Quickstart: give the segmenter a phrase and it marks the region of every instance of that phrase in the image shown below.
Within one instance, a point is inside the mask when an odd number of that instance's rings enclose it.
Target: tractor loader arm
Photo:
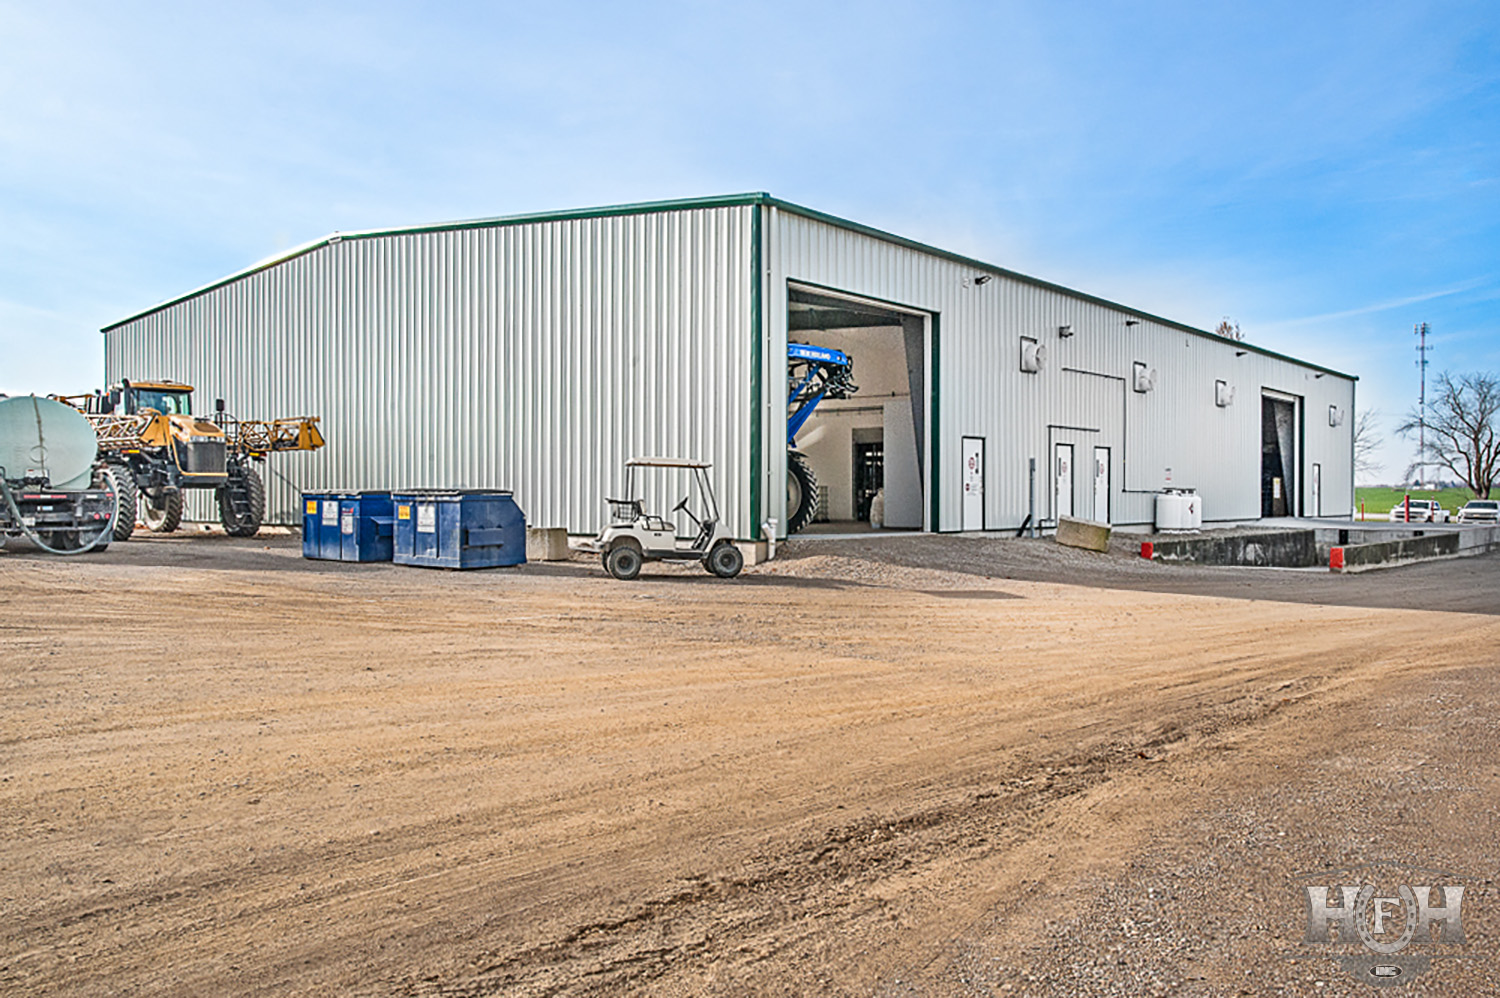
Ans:
[[[144,446],[165,446],[169,436],[164,425],[165,418],[153,412],[149,411],[135,415],[102,415],[89,413],[84,416],[93,425],[101,452],[113,452],[138,449]]]
[[[301,451],[314,451],[324,446],[325,440],[318,426],[321,417],[311,416],[301,416],[264,420],[239,420],[233,439],[236,449],[255,455],[262,455],[272,452]]]

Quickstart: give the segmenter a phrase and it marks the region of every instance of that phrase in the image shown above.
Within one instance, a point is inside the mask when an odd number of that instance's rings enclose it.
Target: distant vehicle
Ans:
[[[1413,499],[1409,500],[1409,522],[1450,522],[1451,516],[1436,500]],[[1408,522],[1408,502],[1402,501],[1391,509],[1389,519],[1393,522]]]
[[[1470,501],[1458,511],[1457,521],[1461,523],[1495,523],[1500,522],[1500,501],[1475,499]]]

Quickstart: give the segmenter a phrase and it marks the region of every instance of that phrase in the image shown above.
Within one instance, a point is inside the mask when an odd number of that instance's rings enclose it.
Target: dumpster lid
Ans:
[[[503,489],[414,489],[412,490],[396,490],[388,494],[396,496],[425,497],[443,497],[477,495],[489,495],[512,496],[514,491]]]

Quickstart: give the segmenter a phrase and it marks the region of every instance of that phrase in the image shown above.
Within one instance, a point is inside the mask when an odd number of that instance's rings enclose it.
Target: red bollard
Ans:
[[[1153,559],[1154,555],[1154,546],[1153,542],[1141,542],[1140,554],[1142,558],[1149,560]]]
[[[1329,567],[1331,571],[1341,570],[1345,567],[1344,556],[1344,551],[1342,547],[1332,547],[1330,550],[1330,556]]]

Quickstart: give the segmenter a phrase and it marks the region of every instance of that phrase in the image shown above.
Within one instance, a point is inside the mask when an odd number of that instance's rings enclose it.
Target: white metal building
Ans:
[[[107,378],[171,378],[194,384],[200,413],[221,397],[241,417],[320,414],[328,444],[321,452],[271,457],[268,521],[297,522],[299,489],[512,488],[532,524],[593,533],[627,457],[655,453],[713,461],[726,519],[742,539],[762,538],[768,520],[785,536],[787,339],[848,350],[861,391],[850,399],[826,402],[797,439],[825,486],[828,517],[849,520],[867,511],[872,478],[884,487],[887,525],[945,531],[1018,527],[1030,512],[1029,466],[1037,461],[1036,517],[1073,515],[1121,524],[1151,523],[1155,493],[1166,488],[1196,488],[1210,522],[1274,515],[1346,516],[1353,508],[1353,377],[760,194],[747,194],[331,235],[105,328]]]

